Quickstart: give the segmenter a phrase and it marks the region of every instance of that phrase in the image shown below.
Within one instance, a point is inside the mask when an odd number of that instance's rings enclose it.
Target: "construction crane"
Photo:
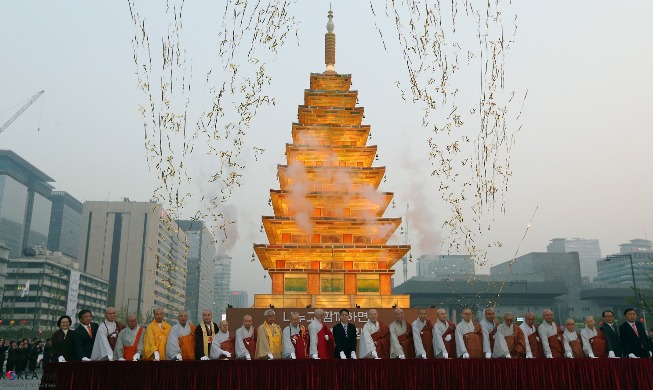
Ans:
[[[0,133],[1,133],[7,128],[26,110],[44,93],[44,90],[41,90],[33,96],[8,120],[0,127]]]

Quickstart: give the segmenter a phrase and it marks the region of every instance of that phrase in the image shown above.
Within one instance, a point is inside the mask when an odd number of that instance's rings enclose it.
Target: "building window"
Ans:
[[[284,279],[284,293],[307,293],[308,287],[308,281],[306,276],[294,275],[286,275]]]
[[[344,293],[344,275],[338,275],[332,276],[322,275],[320,279],[320,289],[321,293]]]
[[[378,293],[380,290],[380,284],[378,276],[372,275],[359,275],[356,280],[357,286],[357,293]]]

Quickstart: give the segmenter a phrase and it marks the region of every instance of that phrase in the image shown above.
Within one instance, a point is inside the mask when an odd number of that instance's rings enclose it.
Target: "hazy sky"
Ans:
[[[493,228],[480,239],[480,245],[501,240],[503,246],[488,253],[490,265],[505,261],[515,255],[544,250],[550,238],[558,237],[598,238],[603,255],[617,252],[619,243],[653,234],[653,190],[651,154],[653,135],[649,116],[653,109],[653,51],[649,18],[653,11],[652,1],[557,1],[517,3],[510,9],[518,14],[516,38],[505,61],[507,87],[521,96],[528,93],[511,157],[512,172],[506,199],[506,215],[496,212]],[[82,200],[148,200],[157,184],[156,173],[147,166],[143,142],[143,122],[136,108],[145,101],[137,88],[131,40],[134,32],[127,1],[92,3],[84,1],[3,1],[0,16],[0,92],[0,123],[5,121],[28,98],[42,88],[47,93],[0,136],[0,149],[11,149],[55,179],[54,186]],[[421,126],[420,108],[402,99],[394,82],[407,80],[392,24],[376,19],[388,46],[385,52],[367,1],[333,0],[337,40],[337,72],[351,73],[367,123],[372,125],[372,140],[379,148],[379,165],[388,166],[387,180],[379,189],[395,192],[397,209],[389,209],[385,216],[400,216],[407,202],[419,203],[424,215],[434,215],[428,234],[442,234],[440,227],[448,209],[441,201],[436,182],[430,175],[427,140],[434,134]],[[293,36],[277,55],[262,59],[273,77],[268,92],[278,104],[261,109],[246,137],[248,151],[255,145],[267,150],[255,161],[250,151],[241,157],[246,166],[243,185],[236,190],[229,204],[237,209],[239,238],[231,251],[233,258],[232,289],[245,289],[252,293],[269,293],[270,284],[258,262],[251,262],[252,244],[268,242],[260,230],[262,215],[271,215],[268,189],[277,189],[276,164],[285,163],[285,142],[291,142],[291,128],[311,72],[323,72],[323,40],[328,2],[300,1],[290,8],[299,23],[299,41]],[[185,1],[183,46],[189,51],[196,77],[215,64],[215,26],[220,24],[223,6],[205,1]],[[199,177],[210,171],[215,161],[198,154],[194,159],[208,168]],[[460,39],[473,38],[477,33],[461,26]],[[472,81],[460,83],[460,90],[473,90],[479,86]],[[411,243],[415,243],[418,232],[409,225]],[[523,236],[536,208],[537,212],[522,243]],[[200,184],[194,191],[206,191],[208,184]],[[422,254],[419,248],[412,249],[414,258]],[[416,273],[411,263],[409,275]]]

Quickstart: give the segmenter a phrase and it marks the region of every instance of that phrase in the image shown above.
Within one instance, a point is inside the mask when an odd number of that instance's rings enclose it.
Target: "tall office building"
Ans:
[[[83,208],[83,204],[65,191],[53,191],[51,196],[52,208],[50,221],[48,242],[47,246],[48,250],[60,252],[71,258],[76,259],[79,251],[79,242],[81,235],[81,223]]]
[[[547,246],[547,253],[567,253],[576,252],[579,254],[581,277],[586,278],[587,282],[591,282],[598,274],[597,269],[597,261],[602,258],[598,239],[593,239],[571,238],[572,239],[562,238],[554,238]]]
[[[215,310],[214,313],[218,315],[226,313],[226,309],[229,302],[229,298],[231,274],[231,265],[232,257],[226,254],[219,254],[215,266],[215,270],[214,303]]]
[[[188,236],[187,278],[186,285],[186,296],[185,309],[193,323],[201,320],[201,312],[206,309],[213,309],[214,294],[213,294],[215,283],[214,279],[215,271],[215,263],[217,255],[215,240],[203,221],[178,220],[177,224]]]
[[[629,242],[619,245],[621,254],[637,252],[653,252],[653,245],[652,241],[645,239],[634,239]]]
[[[8,322],[13,320],[15,324],[20,324],[33,330],[46,330],[51,331],[57,329],[56,322],[61,315],[67,314],[76,322],[78,312],[82,309],[90,309],[96,318],[101,317],[107,305],[107,281],[80,271],[77,263],[59,252],[55,253],[40,250],[38,254],[34,256],[11,259],[7,267],[7,273],[5,285],[5,293],[2,299],[3,317]]]
[[[53,187],[48,183],[55,181],[12,151],[6,150],[0,150],[0,241],[3,241],[10,251],[10,258],[19,257],[24,249],[47,243],[50,223],[51,202],[50,198]]]
[[[653,288],[653,283],[650,281],[653,276],[653,248],[651,240],[641,239],[634,239],[629,242],[619,245],[620,249],[619,253],[609,256],[597,262],[598,272],[597,282],[615,285],[633,286],[633,282],[639,288]]]
[[[108,305],[140,314],[147,319],[157,307],[164,307],[167,321],[174,321],[179,311],[184,309],[185,302],[187,243],[186,233],[178,228],[177,224],[167,216],[166,211],[158,204],[151,202],[132,202],[127,199],[121,202],[93,201],[84,203],[82,219],[82,235],[78,258],[81,270],[95,276],[108,280]]]
[[[237,308],[245,308],[249,307],[248,296],[247,291],[241,290],[237,291],[229,291],[229,303],[232,307]]]
[[[465,254],[460,255],[439,255],[435,257],[424,255],[420,256],[417,260],[417,276],[421,277],[441,280],[451,276],[475,276],[475,268],[474,259],[471,255]]]

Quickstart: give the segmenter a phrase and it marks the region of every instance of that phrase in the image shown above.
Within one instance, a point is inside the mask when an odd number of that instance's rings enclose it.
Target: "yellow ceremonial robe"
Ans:
[[[154,360],[154,352],[158,351],[160,356],[160,360],[165,360],[165,352],[168,334],[171,332],[172,326],[163,321],[161,328],[156,321],[154,321],[146,327],[144,339],[144,353],[143,360]]]
[[[266,322],[265,324],[260,325],[257,331],[257,340],[255,358],[267,358],[268,353],[272,353],[273,357],[276,359],[281,357],[282,332],[280,326],[276,324],[266,326]]]

